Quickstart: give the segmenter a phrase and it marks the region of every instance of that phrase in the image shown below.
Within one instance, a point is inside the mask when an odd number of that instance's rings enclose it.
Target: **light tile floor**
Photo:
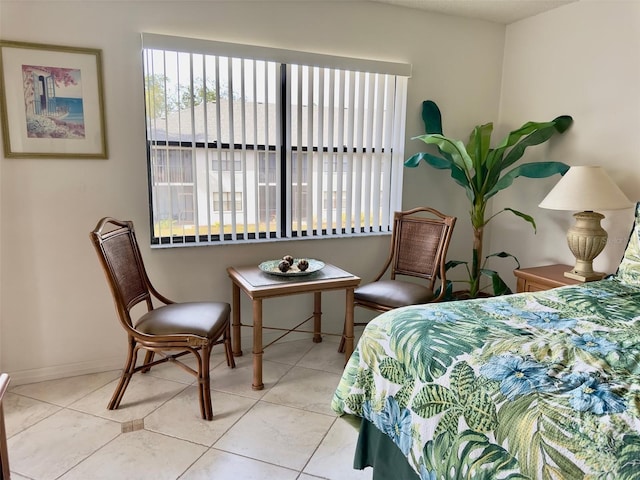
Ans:
[[[252,357],[248,349],[243,357],[236,357],[237,369],[227,368],[221,348],[212,355],[212,395],[214,421],[201,420],[194,378],[174,365],[166,364],[154,367],[148,375],[135,374],[117,411],[105,409],[121,372],[115,371],[11,387],[5,398],[5,413],[12,478],[16,480],[121,480],[203,479],[230,480],[311,480],[316,479],[355,480],[372,479],[371,469],[353,471],[352,462],[357,436],[356,426],[348,419],[338,417],[330,410],[330,402],[342,372],[344,357],[337,353],[337,342],[326,340],[315,345],[310,339],[276,343],[265,350],[263,372],[265,390],[251,390]]]

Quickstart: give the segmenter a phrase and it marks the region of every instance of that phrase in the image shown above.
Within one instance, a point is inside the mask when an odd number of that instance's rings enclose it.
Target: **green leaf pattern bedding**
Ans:
[[[421,479],[640,479],[640,287],[614,278],[539,292],[474,300],[406,307],[387,312],[369,323],[344,371],[331,405],[335,413],[362,416],[393,440]]]

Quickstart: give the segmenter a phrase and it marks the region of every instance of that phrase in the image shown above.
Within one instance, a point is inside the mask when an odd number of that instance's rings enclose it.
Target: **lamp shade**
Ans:
[[[556,210],[579,211],[589,211],[614,210],[628,208],[634,205],[613,181],[602,167],[596,166],[572,166],[538,206],[542,208]]]

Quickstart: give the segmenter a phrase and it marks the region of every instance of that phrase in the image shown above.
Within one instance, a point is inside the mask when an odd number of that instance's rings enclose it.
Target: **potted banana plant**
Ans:
[[[422,161],[433,168],[450,170],[452,178],[456,184],[463,188],[470,203],[470,218],[474,236],[471,262],[454,260],[447,262],[447,269],[465,264],[468,279],[458,281],[468,284],[468,298],[477,298],[487,287],[492,287],[494,296],[513,293],[496,271],[486,268],[487,260],[492,257],[513,258],[519,267],[518,259],[505,251],[483,256],[483,235],[486,225],[500,213],[509,212],[529,223],[536,230],[535,220],[529,215],[511,208],[505,208],[487,218],[487,202],[499,192],[509,187],[517,177],[543,178],[558,174],[564,175],[570,167],[562,162],[542,161],[514,165],[523,155],[526,148],[544,143],[554,135],[563,133],[574,123],[571,116],[563,115],[547,122],[528,122],[510,133],[495,147],[490,146],[494,123],[479,124],[472,131],[466,144],[459,140],[443,135],[441,113],[434,101],[423,101],[422,114],[426,134],[412,138],[437,147],[439,155],[424,152],[415,154],[405,161],[405,167],[417,167]],[[482,276],[492,281],[485,286],[481,285]],[[452,291],[451,284],[446,287]]]

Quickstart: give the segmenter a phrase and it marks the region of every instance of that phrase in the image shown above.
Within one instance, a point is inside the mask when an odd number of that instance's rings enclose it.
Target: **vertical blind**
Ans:
[[[143,63],[146,109],[152,243],[165,245],[251,241],[359,235],[390,231],[394,211],[401,207],[407,81],[410,73],[410,65],[331,56],[143,33]]]

